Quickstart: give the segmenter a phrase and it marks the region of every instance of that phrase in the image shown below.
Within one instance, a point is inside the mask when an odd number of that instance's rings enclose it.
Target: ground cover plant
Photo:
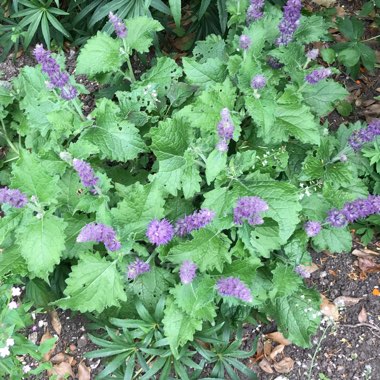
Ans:
[[[305,286],[306,266],[310,263],[309,244],[317,251],[350,252],[352,241],[350,228],[354,223],[366,242],[372,239],[380,210],[378,150],[379,120],[343,125],[334,133],[322,121],[348,93],[332,76],[339,71],[317,64],[318,51],[307,45],[326,38],[327,24],[321,16],[302,16],[300,1],[289,0],[283,9],[258,1],[227,2],[229,32],[226,40],[214,34],[197,43],[192,55],[177,62],[168,56],[157,57],[151,68],[136,81],[130,60],[134,53],[146,54],[162,25],[157,21],[143,16],[121,20],[115,13],[108,14],[115,33],[98,32],[80,51],[75,72],[111,85],[105,97],[99,97],[90,115],[83,115],[78,95],[86,91],[65,70],[64,59],[39,43],[34,49],[37,67],[25,67],[10,85],[0,87],[0,112],[3,155],[0,196],[4,215],[0,222],[0,274],[13,276],[9,284],[24,283],[29,302],[89,313],[103,326],[104,335],[91,338],[102,348],[88,356],[111,358],[99,378],[153,378],[199,378],[205,364],[213,365],[212,378],[237,377],[236,370],[254,379],[254,372],[237,360],[253,354],[239,350],[242,322],[273,319],[284,336],[301,347],[307,347],[320,322],[320,293]],[[7,343],[17,325],[1,341],[5,360],[18,347]],[[8,309],[16,306],[7,298]]]

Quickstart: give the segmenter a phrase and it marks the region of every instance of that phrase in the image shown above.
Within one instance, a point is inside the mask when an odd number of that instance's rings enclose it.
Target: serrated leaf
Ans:
[[[253,229],[250,235],[250,240],[251,246],[255,252],[259,253],[263,257],[269,258],[272,251],[281,248],[281,240],[279,236],[279,228],[277,223],[270,221]]]
[[[12,187],[17,188],[24,192],[29,196],[36,196],[40,202],[53,202],[60,192],[60,189],[58,185],[58,176],[53,176],[46,170],[42,167],[42,162],[35,154],[22,151],[20,155],[20,158],[13,167],[13,172]]]
[[[28,271],[27,270],[27,266],[19,248],[15,244],[13,246],[5,249],[0,255],[0,277],[4,278],[4,275],[10,273],[13,275],[17,275],[26,276]]]
[[[223,272],[223,277],[231,277],[229,276],[237,277],[244,282],[250,286],[254,280],[256,276],[256,270],[263,265],[261,261],[258,257],[251,257],[247,258],[241,258],[233,260],[232,263],[225,265]]]
[[[125,301],[127,300],[120,274],[117,269],[116,264],[116,260],[112,262],[93,254],[83,254],[80,259],[77,265],[74,265],[68,279],[66,280],[67,286],[64,292],[66,297],[54,302],[64,309],[68,308],[81,311],[82,313],[95,311],[99,313],[108,307],[120,305],[120,301]]]
[[[328,33],[329,24],[324,17],[316,15],[305,17],[301,17],[300,25],[297,29],[295,33],[294,38],[299,42],[303,44],[307,44],[315,41],[319,41],[326,37]]]
[[[178,307],[192,318],[213,322],[216,316],[214,301],[214,296],[215,280],[205,277],[197,276],[191,284],[179,284],[169,292],[174,296],[174,301]]]
[[[0,218],[0,246],[4,241],[7,237],[8,237],[10,233],[14,231],[20,223],[20,222],[22,218],[22,212],[19,210],[12,210],[11,212],[7,213],[4,217]]]
[[[19,245],[21,253],[27,264],[29,272],[33,275],[44,279],[47,281],[49,272],[53,271],[55,265],[59,263],[65,247],[65,236],[64,231],[67,225],[64,220],[53,215],[46,214],[39,219],[33,217],[17,231],[17,244]]]
[[[79,74],[85,74],[91,76],[101,73],[116,72],[120,68],[122,63],[120,51],[121,45],[120,39],[114,39],[107,34],[102,32],[98,32],[97,35],[89,39],[86,44],[81,50],[77,60],[76,73]]]
[[[93,242],[86,242],[78,244],[76,239],[79,234],[81,230],[86,224],[91,223],[92,220],[83,214],[78,214],[73,216],[65,216],[65,221],[67,225],[65,232],[66,236],[65,245],[65,249],[63,255],[63,259],[71,259],[76,257],[80,257],[81,254],[87,251],[91,250],[94,244]]]
[[[221,152],[215,149],[211,152],[206,161],[206,179],[208,184],[210,184],[226,166],[227,160],[227,154],[223,152]]]
[[[231,253],[228,251],[231,243],[230,239],[224,234],[208,228],[205,228],[198,231],[193,232],[193,240],[182,242],[170,249],[167,258],[170,261],[177,264],[181,264],[185,260],[190,260],[197,264],[201,272],[215,269],[222,273],[224,264],[231,262]]]
[[[225,61],[227,57],[226,52],[226,44],[224,40],[221,36],[212,34],[207,36],[205,40],[197,41],[195,46],[193,50],[193,55],[198,62],[202,63],[206,61],[210,58],[216,58],[222,60],[220,61]]]
[[[273,284],[273,289],[269,293],[269,297],[273,300],[277,297],[285,297],[293,295],[299,288],[303,282],[301,277],[297,274],[294,271],[290,266],[280,263],[278,263],[276,267],[272,272],[273,276],[272,280]]]
[[[332,253],[350,252],[352,245],[352,237],[349,231],[345,228],[324,228],[317,236],[312,239],[313,245],[318,251],[327,250]]]
[[[202,321],[198,319],[191,317],[182,311],[174,302],[171,298],[167,298],[167,303],[165,309],[165,315],[163,321],[165,335],[168,339],[171,350],[176,358],[178,355],[178,348],[182,346],[187,342],[192,340],[195,332],[202,329]]]

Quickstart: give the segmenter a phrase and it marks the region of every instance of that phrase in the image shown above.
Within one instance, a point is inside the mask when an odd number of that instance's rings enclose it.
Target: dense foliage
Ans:
[[[20,75],[0,90],[1,142],[8,147],[4,152],[0,195],[4,216],[0,221],[0,275],[11,273],[25,283],[29,299],[35,303],[92,313],[107,324],[107,338],[93,338],[103,349],[92,356],[114,357],[104,376],[118,369],[127,376],[138,360],[146,379],[160,370],[167,374],[173,369],[182,379],[186,367],[201,370],[191,358],[196,351],[215,366],[214,376],[233,373],[232,367],[244,372],[249,370],[235,359],[245,357],[236,344],[229,346],[230,332],[243,321],[273,318],[286,337],[299,346],[307,347],[320,322],[320,295],[302,281],[308,274],[304,266],[310,263],[309,243],[316,251],[349,252],[352,240],[348,225],[354,223],[367,243],[373,236],[372,226],[380,223],[379,216],[379,193],[379,149],[375,140],[380,133],[380,121],[342,125],[332,133],[326,117],[348,92],[330,77],[338,71],[315,64],[318,52],[306,46],[325,37],[328,28],[320,16],[301,17],[299,0],[289,0],[283,13],[276,7],[254,1],[228,2],[230,32],[226,41],[214,34],[197,43],[193,55],[178,62],[169,57],[157,57],[151,68],[136,81],[131,64],[131,55],[147,53],[161,24],[148,17],[128,18],[125,23],[114,14],[109,15],[117,37],[99,31],[79,53],[76,72],[106,83],[122,82],[117,92],[111,85],[107,98],[97,98],[95,109],[87,116],[83,116],[78,95],[87,91],[65,72],[63,57],[54,55],[39,45],[33,50],[39,66],[22,68]],[[215,344],[215,350],[205,349],[199,341]],[[149,370],[150,355],[161,357]],[[116,326],[125,333],[120,337],[112,330]]]

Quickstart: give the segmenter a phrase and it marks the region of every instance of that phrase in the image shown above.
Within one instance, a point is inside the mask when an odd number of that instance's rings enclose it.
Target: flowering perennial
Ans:
[[[7,187],[5,187],[0,189],[0,203],[6,203],[16,208],[20,208],[24,207],[27,203],[28,201],[27,196],[17,189],[10,189]]]
[[[216,213],[211,210],[207,209],[202,209],[197,211],[190,215],[178,220],[175,227],[175,231],[178,236],[183,236],[188,234],[195,230],[202,228],[209,224],[214,218]]]
[[[262,75],[259,74],[254,77],[253,78],[251,82],[251,87],[256,90],[259,89],[263,88],[266,84],[266,78]]]
[[[171,241],[174,235],[174,229],[172,225],[168,220],[164,219],[160,220],[154,219],[149,223],[147,230],[146,235],[151,243],[157,245],[157,246],[166,244]]]
[[[380,119],[374,119],[369,123],[368,127],[358,130],[353,132],[349,139],[349,144],[354,151],[359,151],[364,144],[372,141],[380,135]]]
[[[247,23],[250,23],[259,19],[263,17],[263,12],[262,10],[264,6],[265,0],[251,0],[247,12],[246,17]]]
[[[134,261],[134,262],[128,265],[127,273],[127,277],[130,279],[134,279],[140,275],[142,274],[150,271],[150,267],[149,263],[147,263],[138,258]]]
[[[310,278],[311,275],[310,274],[306,269],[299,265],[295,268],[295,272],[299,275],[304,278]]]
[[[251,293],[249,289],[239,278],[233,277],[226,277],[228,278],[223,278],[218,281],[217,285],[217,289],[220,295],[225,296],[229,296],[237,298],[245,302],[252,302],[252,297]]]
[[[116,234],[114,230],[110,227],[106,225],[98,223],[90,223],[83,227],[78,236],[76,240],[78,242],[102,242],[108,250],[113,251],[119,250],[121,248],[121,244],[116,238]]]
[[[237,201],[236,206],[234,209],[234,222],[239,225],[243,224],[244,220],[247,220],[250,225],[254,225],[263,224],[264,221],[260,215],[260,213],[268,210],[269,209],[268,205],[265,201],[258,197],[254,196],[247,196],[241,198]]]
[[[182,284],[188,284],[192,282],[195,277],[197,268],[196,264],[188,260],[185,260],[181,265],[179,273]]]
[[[246,50],[250,48],[252,42],[249,36],[245,35],[241,35],[239,41],[239,47],[244,50]]]
[[[221,118],[219,123],[218,124],[217,128],[220,139],[219,143],[217,145],[217,149],[220,151],[227,151],[226,147],[231,139],[232,139],[234,130],[234,126],[228,108],[223,108],[221,111]],[[219,144],[224,141],[224,144]]]
[[[117,37],[121,38],[125,38],[127,35],[127,29],[124,23],[121,18],[111,12],[109,14],[109,21],[113,24]]]
[[[73,162],[73,167],[78,174],[80,178],[82,183],[85,187],[89,187],[92,188],[98,183],[99,179],[100,178],[96,177],[94,172],[90,165],[86,162],[82,160],[78,159],[74,159]]]
[[[307,236],[312,237],[318,235],[322,228],[320,223],[316,221],[309,221],[305,223],[304,228],[307,235]]]
[[[279,25],[280,36],[277,40],[277,45],[281,46],[289,44],[292,40],[295,32],[299,25],[299,21],[301,16],[301,8],[302,10],[301,0],[288,0],[284,8],[284,12],[283,17]]]
[[[319,50],[317,49],[313,49],[309,51],[306,54],[307,58],[310,60],[314,60],[318,57],[319,53]]]
[[[330,69],[322,68],[320,69],[314,70],[314,71],[307,75],[306,74],[305,80],[310,84],[315,84],[324,79],[330,76],[332,73]]]

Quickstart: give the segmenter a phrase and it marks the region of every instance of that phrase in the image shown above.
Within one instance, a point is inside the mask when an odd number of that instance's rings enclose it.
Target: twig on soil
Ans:
[[[359,323],[355,325],[346,324],[344,325],[339,325],[342,327],[356,328],[359,327],[367,327],[380,332],[380,327],[376,325],[368,324],[370,323],[366,323],[362,322],[364,323]],[[380,338],[380,335],[373,333],[373,334],[379,338]]]

